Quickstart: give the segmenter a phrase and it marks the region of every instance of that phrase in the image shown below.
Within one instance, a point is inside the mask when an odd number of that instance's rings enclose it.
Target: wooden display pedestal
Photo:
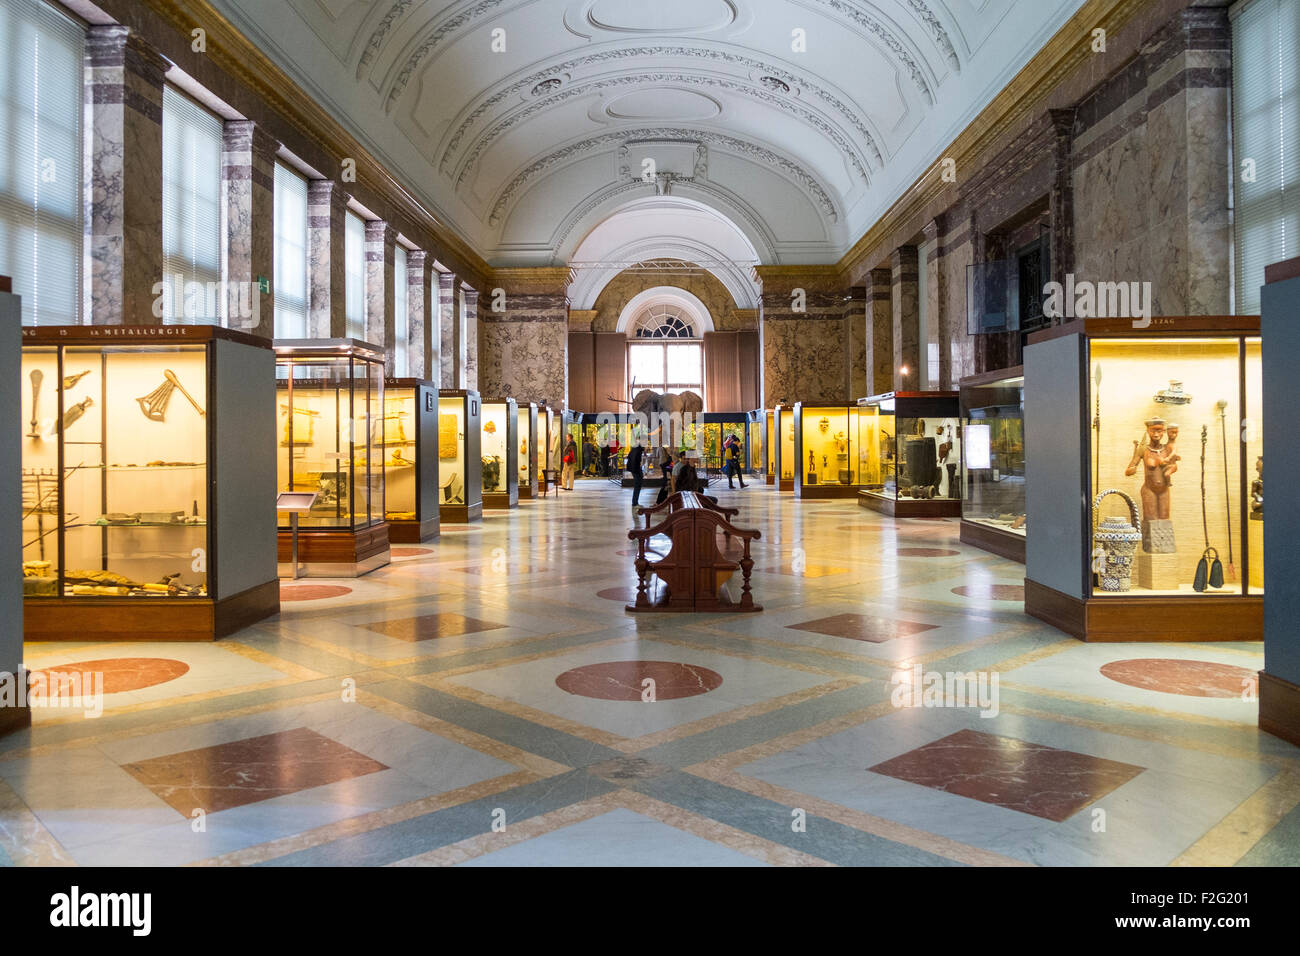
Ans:
[[[1026,559],[1026,536],[964,519],[960,522],[960,541],[1005,558],[1024,564]]]
[[[885,515],[902,518],[923,517],[961,517],[961,501],[957,499],[942,498],[924,499],[898,498],[872,491],[857,491],[858,505]]]
[[[483,507],[495,509],[507,509],[516,507],[518,504],[518,498],[517,494],[511,494],[503,492],[485,492],[483,495]]]
[[[424,521],[397,519],[388,519],[390,543],[411,544],[418,544],[439,537],[439,519],[435,517]],[[301,529],[300,531],[300,549],[301,547]]]
[[[298,529],[299,576],[316,577],[359,577],[390,563],[390,539],[388,522],[382,522],[364,529]],[[278,536],[278,559],[281,577],[294,578],[291,562],[292,536],[289,531],[281,530]]]
[[[23,623],[24,641],[171,641],[194,642],[215,640],[280,612],[279,580],[272,580],[221,600],[202,598],[143,598],[121,597],[29,598],[24,601]]]
[[[449,523],[467,523],[477,520],[481,520],[483,513],[483,502],[478,502],[472,505],[458,504],[440,504],[440,510],[443,520]]]
[[[1263,637],[1263,596],[1201,594],[1158,596],[1110,596],[1079,599],[1025,578],[1025,612],[1071,635],[1088,642],[1193,642],[1260,641]]]
[[[1261,670],[1259,674],[1259,713],[1258,724],[1261,729],[1300,747],[1300,686]]]
[[[775,476],[769,473],[764,476],[764,483],[768,485],[774,485],[776,482]]]

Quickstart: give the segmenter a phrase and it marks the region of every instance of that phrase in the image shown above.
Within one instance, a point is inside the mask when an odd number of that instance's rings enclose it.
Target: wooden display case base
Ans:
[[[794,491],[794,480],[792,479],[780,479],[778,483],[778,491]]]
[[[811,485],[804,483],[796,491],[796,497],[800,499],[817,499],[854,498],[858,493],[860,486],[836,484],[817,484]]]
[[[1210,642],[1263,640],[1263,596],[1195,595],[1095,597],[1081,600],[1025,578],[1025,612],[1079,639],[1090,642]]]
[[[421,521],[405,519],[389,519],[389,543],[416,544],[430,540],[439,536],[439,519],[435,517]]]
[[[1260,729],[1300,747],[1300,686],[1261,670],[1259,674],[1259,713],[1258,724]]]
[[[963,519],[960,524],[960,541],[1022,564],[1025,564],[1026,536]]]
[[[442,520],[447,523],[467,523],[481,519],[483,514],[483,502],[478,502],[471,505],[440,504],[440,512]]]
[[[28,728],[31,724],[31,711],[29,705],[25,704],[21,706],[16,705],[0,707],[0,738],[10,733]],[[25,671],[19,670],[21,674],[25,675]]]
[[[138,598],[124,597],[30,598],[24,600],[24,639],[28,641],[212,641],[280,612],[279,580],[272,580],[227,598],[216,600],[201,598]]]
[[[775,485],[775,476],[770,474],[764,475],[764,483],[768,485]]]
[[[961,503],[959,499],[940,498],[924,499],[898,498],[871,491],[858,491],[858,505],[888,516],[902,518],[925,517],[961,517]]]
[[[519,499],[533,499],[540,496],[540,492],[537,490],[531,485],[521,485],[519,489]]]
[[[483,507],[495,509],[504,509],[513,508],[518,505],[518,496],[507,493],[493,493],[485,492],[483,495]]]
[[[358,577],[390,563],[390,546],[389,525],[386,521],[364,529],[299,529],[298,545],[299,576],[316,577]],[[281,529],[278,536],[278,559],[280,577],[294,578],[291,562],[292,534],[287,530]]]

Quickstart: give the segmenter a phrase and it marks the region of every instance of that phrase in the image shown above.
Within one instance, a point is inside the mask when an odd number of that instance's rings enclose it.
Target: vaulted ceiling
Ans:
[[[591,231],[619,211],[664,194],[708,209],[733,223],[763,263],[835,262],[1083,2],[1073,0],[437,0],[213,0],[214,6],[329,109],[413,191],[495,266],[567,263]]]

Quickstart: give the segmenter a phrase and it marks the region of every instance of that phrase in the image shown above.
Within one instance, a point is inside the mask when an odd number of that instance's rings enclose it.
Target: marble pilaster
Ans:
[[[868,290],[855,286],[849,291],[851,298],[844,303],[845,309],[847,373],[849,386],[848,395],[850,401],[872,394],[869,387],[869,372],[868,359],[870,328],[869,305],[867,299]]]
[[[1074,269],[1074,201],[1072,152],[1076,109],[1069,108],[1048,110],[1053,130],[1053,178],[1049,194],[1050,238],[1049,266],[1052,280],[1064,284],[1066,275]],[[1064,319],[1056,318],[1052,324],[1058,324]]]
[[[275,156],[280,144],[252,121],[227,121],[223,126],[222,174],[226,204],[226,260],[225,277],[227,284],[248,283],[252,289],[249,296],[227,294],[227,303],[253,302],[252,315],[243,315],[230,312],[227,316],[227,326],[268,338],[274,338],[274,190]],[[258,277],[272,279],[270,295],[259,294]]]
[[[850,394],[850,359],[845,359],[850,339],[845,326],[845,298],[848,293],[847,280],[830,267],[759,266],[756,270],[762,283],[762,372],[764,408],[780,403],[809,402],[841,403],[857,397]]]
[[[316,338],[346,337],[347,332],[346,307],[345,229],[347,197],[337,182],[330,180],[311,180],[308,185],[309,249],[309,336]]]
[[[894,360],[893,387],[896,391],[917,389],[920,378],[921,347],[919,321],[919,288],[918,251],[916,246],[906,245],[895,249],[890,256],[893,354]],[[907,374],[901,371],[906,366]]]
[[[364,256],[365,260],[366,341],[383,348],[388,366],[393,367],[395,356],[394,249],[396,234],[387,222],[379,220],[365,222]]]
[[[440,365],[438,351],[440,329],[433,307],[436,297],[432,281],[432,265],[426,250],[409,250],[407,256],[406,276],[395,276],[395,282],[405,281],[407,285],[407,303],[410,347],[408,353],[409,373],[413,377],[440,381]]]
[[[870,285],[867,291],[868,322],[867,353],[866,364],[869,375],[868,394],[881,394],[893,390],[893,327],[891,281],[891,270],[887,268],[877,268],[869,271]]]
[[[919,290],[919,295],[925,297],[928,332],[937,349],[939,360],[938,379],[930,383],[931,389],[952,390],[960,375],[954,376],[954,369],[952,344],[958,334],[964,335],[965,328],[955,326],[955,316],[947,306],[947,293],[948,273],[943,267],[945,224],[943,217],[939,217],[925,224],[923,231],[927,245],[926,287]]]
[[[90,196],[84,234],[89,258],[88,311],[91,325],[153,324],[159,321],[153,314],[154,285],[162,280],[162,95],[167,61],[125,25],[110,24],[88,26],[85,49],[86,84],[85,89],[89,160],[87,172]]]
[[[497,270],[490,278],[491,286],[505,291],[504,311],[494,312],[489,306],[478,310],[480,340],[477,344],[477,379],[482,394],[514,397],[518,402],[543,401],[556,410],[566,407],[568,400],[568,353],[570,322],[567,293],[568,270],[551,268]]]
[[[459,332],[459,302],[457,277],[452,273],[440,273],[438,277],[438,318],[440,333],[440,360],[439,364],[441,389],[455,389],[461,387],[463,366],[459,360],[462,344]]]
[[[477,291],[466,289],[464,293],[465,311],[463,327],[465,336],[464,359],[464,372],[465,388],[479,390],[479,351],[480,325]]]

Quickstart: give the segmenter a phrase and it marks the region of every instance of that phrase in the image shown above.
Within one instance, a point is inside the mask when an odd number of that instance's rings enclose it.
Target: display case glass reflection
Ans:
[[[385,465],[385,496],[387,517],[391,521],[414,521],[418,518],[417,499],[417,391],[415,387],[387,384],[384,393],[383,439],[387,457]]]
[[[1259,338],[1162,338],[1158,339],[1094,338],[1089,345],[1089,391],[1091,468],[1094,507],[1094,558],[1092,592],[1095,596],[1234,594],[1263,592],[1262,487],[1258,469],[1263,453]]]
[[[794,480],[794,473],[798,465],[795,454],[795,428],[793,407],[778,405],[775,410],[775,427],[779,436],[776,446],[777,455],[775,463],[778,471],[779,490],[792,490]]]
[[[362,530],[385,520],[384,471],[385,437],[390,428],[396,433],[398,424],[385,419],[382,353],[366,344],[342,339],[334,349],[305,340],[297,343],[277,342],[277,396],[279,431],[277,474],[280,490],[317,492],[317,500],[309,512],[298,515],[299,528]],[[289,514],[279,514],[280,527],[289,528]]]
[[[799,431],[796,454],[801,484],[807,488],[832,486],[851,487],[859,484],[859,470],[857,458],[851,452],[852,440],[855,436],[858,415],[856,407],[836,406],[816,406],[800,404],[796,406]]]
[[[874,396],[859,400],[857,425],[858,445],[856,452],[862,485],[859,503],[888,514],[924,516],[960,515],[963,492],[962,453],[962,430],[957,392],[911,392]]]
[[[1024,375],[1015,375],[1007,378],[973,386],[962,385],[960,392],[964,420],[961,465],[965,475],[965,494],[962,507],[962,519],[1022,537],[1027,534],[1026,511],[1026,454],[1024,442]]]

